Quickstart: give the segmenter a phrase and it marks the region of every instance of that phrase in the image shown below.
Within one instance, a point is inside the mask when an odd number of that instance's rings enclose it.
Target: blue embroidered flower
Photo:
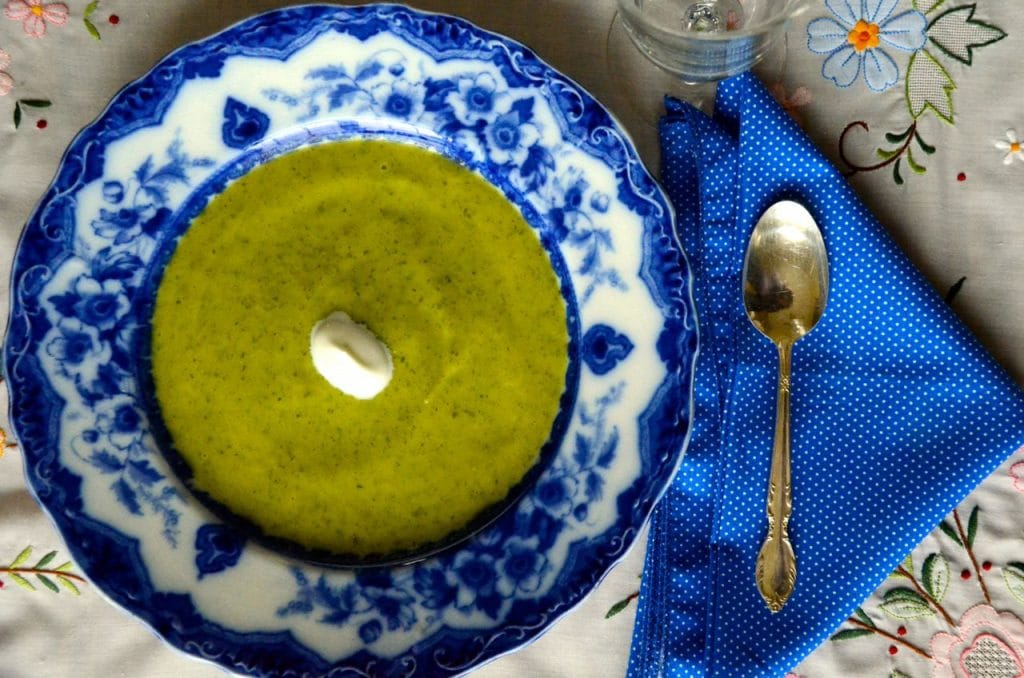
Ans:
[[[540,138],[540,132],[534,124],[522,121],[520,113],[516,110],[512,110],[499,116],[487,127],[485,134],[488,145],[488,151],[492,160],[499,164],[513,163],[521,166],[527,159],[530,149]]]
[[[496,111],[501,109],[510,96],[507,92],[497,92],[497,82],[489,73],[482,73],[474,77],[463,77],[458,79],[457,90],[448,94],[445,100],[457,120],[464,125],[471,127],[480,121],[489,119]]]
[[[827,0],[826,5],[836,18],[818,18],[807,24],[808,48],[815,53],[828,54],[822,68],[823,76],[841,87],[847,87],[855,81],[862,70],[867,87],[875,91],[885,91],[899,80],[899,69],[894,59],[883,49],[883,45],[912,53],[923,47],[927,39],[927,19],[919,10],[910,10],[891,16],[899,0],[833,0]]]
[[[424,110],[425,89],[422,85],[413,83],[401,78],[391,83],[384,83],[377,85],[370,90],[375,109],[379,112],[389,116],[410,121],[418,119]]]

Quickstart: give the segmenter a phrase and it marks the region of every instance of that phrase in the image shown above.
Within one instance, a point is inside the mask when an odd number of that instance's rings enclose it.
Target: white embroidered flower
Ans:
[[[1013,161],[1016,158],[1024,163],[1024,144],[1014,129],[1008,129],[1006,133],[1006,141],[998,140],[994,142],[996,148],[1004,152],[1003,165],[1010,165]]]

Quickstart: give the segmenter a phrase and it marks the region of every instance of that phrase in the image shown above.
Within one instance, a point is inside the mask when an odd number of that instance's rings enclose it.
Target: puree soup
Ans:
[[[310,550],[364,558],[417,551],[467,529],[481,513],[503,501],[537,461],[559,411],[568,363],[566,308],[548,255],[520,212],[489,182],[437,153],[397,142],[359,140],[318,144],[271,159],[230,184],[194,219],[171,257],[158,288],[152,320],[151,353],[156,402],[175,449],[190,471],[190,485],[271,537],[288,540]],[[361,400],[336,389],[315,369],[310,354],[311,327],[339,311],[374,334],[390,352],[394,377],[377,396]]]

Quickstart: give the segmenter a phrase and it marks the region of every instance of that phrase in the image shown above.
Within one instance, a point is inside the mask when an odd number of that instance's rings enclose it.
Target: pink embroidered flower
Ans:
[[[1013,484],[1016,490],[1024,494],[1024,461],[1020,461],[1012,465],[1009,470],[1010,475],[1013,480]]]
[[[14,83],[13,79],[8,73],[3,70],[10,65],[11,61],[9,54],[1,48],[0,51],[0,96],[3,96],[9,93],[13,87]]]
[[[932,637],[930,645],[934,678],[968,678],[972,676],[989,675],[1024,676],[1024,622],[1011,612],[999,612],[989,605],[982,604],[969,609],[960,620],[955,633],[939,632]]]
[[[788,96],[785,87],[781,82],[777,82],[770,87],[770,91],[774,97],[783,108],[798,124],[802,124],[802,117],[801,113],[798,109],[810,104],[812,99],[811,91],[807,87],[803,86],[797,87],[791,96]]]
[[[41,0],[8,0],[5,6],[4,14],[10,19],[23,22],[23,30],[29,35],[36,38],[40,38],[45,34],[48,22],[57,25],[64,25],[68,18],[68,7],[63,3],[45,3]]]

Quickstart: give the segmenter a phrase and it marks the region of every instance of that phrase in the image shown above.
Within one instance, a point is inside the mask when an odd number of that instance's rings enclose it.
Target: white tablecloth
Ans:
[[[889,49],[899,70],[896,84],[874,92],[862,76],[848,87],[838,87],[823,69],[827,56],[808,49],[807,22],[831,14],[824,1],[814,1],[810,11],[790,27],[787,49],[777,50],[760,72],[817,143],[842,168],[850,170],[854,187],[940,292],[951,292],[953,307],[1018,382],[1024,384],[1024,270],[1017,264],[1024,255],[1024,157],[1013,143],[1024,136],[1024,102],[1019,65],[1024,48],[1024,15],[1017,3],[994,0],[900,0],[894,14],[916,6],[933,22],[925,50],[912,55]],[[0,22],[0,318],[7,316],[9,271],[18,236],[32,208],[52,178],[62,152],[79,129],[94,119],[123,84],[141,75],[174,47],[210,34],[256,12],[289,3],[272,1],[124,0],[9,1]],[[804,677],[969,675],[978,677],[1022,675],[1024,664],[1024,452],[1017,452],[913,552],[899,575],[882,583],[835,640],[826,643],[793,672]],[[222,673],[166,646],[139,622],[107,602],[72,563],[68,571],[81,595],[64,588],[55,594],[25,573],[35,590],[23,588],[9,566],[27,547],[33,550],[23,569],[56,550],[50,568],[66,561],[67,548],[27,491],[18,447],[9,446],[0,459],[0,673],[7,678],[38,676],[214,676]],[[415,7],[456,14],[521,41],[605,102],[627,127],[651,168],[657,168],[656,118],[665,78],[627,48],[611,0],[416,0]],[[643,539],[585,602],[531,646],[481,668],[479,676],[613,676],[625,673],[643,556]],[[42,18],[17,19],[34,5],[42,7]]]

